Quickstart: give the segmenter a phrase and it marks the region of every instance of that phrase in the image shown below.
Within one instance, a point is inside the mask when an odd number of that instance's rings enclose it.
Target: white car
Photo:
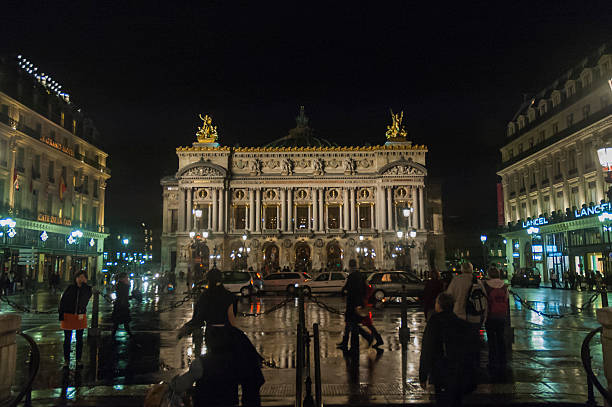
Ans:
[[[253,294],[255,290],[253,286],[253,281],[250,274],[248,272],[238,271],[222,271],[223,277],[223,286],[229,291],[234,294],[239,294],[242,296],[249,296]]]
[[[295,292],[297,287],[304,285],[311,280],[311,276],[306,273],[300,272],[280,272],[276,273],[273,273],[263,278],[263,290],[266,292],[282,292],[284,291],[291,294]]]
[[[328,293],[341,294],[342,290],[345,285],[348,274],[343,272],[326,272],[320,274],[312,280],[306,283],[307,289],[314,293]]]

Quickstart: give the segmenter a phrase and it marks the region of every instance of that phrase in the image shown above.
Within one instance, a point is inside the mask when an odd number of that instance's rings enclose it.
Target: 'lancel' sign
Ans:
[[[544,217],[539,217],[531,220],[523,221],[522,224],[523,228],[527,228],[535,226],[541,226],[549,223],[547,219]]]
[[[43,214],[39,214],[37,218],[38,221],[48,223],[56,224],[66,226],[71,226],[71,219],[69,219]]]
[[[589,207],[583,208],[579,210],[577,208],[574,212],[575,217],[577,218],[594,215],[598,215],[604,212],[607,212],[611,210],[612,206],[610,202],[608,202]]]

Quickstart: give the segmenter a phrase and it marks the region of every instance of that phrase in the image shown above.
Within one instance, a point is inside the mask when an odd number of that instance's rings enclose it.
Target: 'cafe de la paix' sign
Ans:
[[[68,219],[55,216],[52,216],[44,214],[38,214],[37,220],[41,222],[49,223],[66,226],[71,226],[71,219]]]

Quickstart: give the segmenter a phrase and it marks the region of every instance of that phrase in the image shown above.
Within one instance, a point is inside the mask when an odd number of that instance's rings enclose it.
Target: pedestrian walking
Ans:
[[[563,279],[562,284],[563,282],[563,288],[566,290],[570,289],[569,288],[569,273],[568,271],[564,271],[563,274]]]
[[[130,297],[130,286],[128,274],[123,272],[118,275],[118,280],[115,287],[115,291],[116,297],[113,303],[113,309],[111,317],[113,324],[111,337],[114,339],[118,328],[121,323],[127,333],[131,338],[132,334],[129,324],[131,320],[129,299]]]
[[[9,271],[8,276],[8,280],[9,294],[15,294],[16,290],[16,277],[14,272],[13,271]]]
[[[435,311],[435,303],[437,298],[440,293],[444,291],[444,286],[443,282],[440,277],[440,273],[435,269],[431,271],[431,279],[426,282],[423,294],[423,298],[424,314],[427,321]]]
[[[217,388],[200,381],[200,391],[196,391],[195,400],[195,406],[209,406],[207,398],[214,397],[223,397],[222,393],[234,388],[234,384],[240,384],[242,391],[242,406],[261,406],[260,388],[265,381],[261,369],[262,358],[258,353],[244,332],[237,328],[235,319],[236,309],[236,298],[224,288],[222,281],[222,273],[216,268],[207,273],[208,287],[201,295],[195,307],[193,317],[179,332],[179,338],[200,328],[206,323],[205,341],[212,360],[201,360],[203,368],[208,364],[223,367],[211,374],[228,374],[226,379],[227,385]],[[215,392],[214,395],[207,393],[206,389]]]
[[[370,331],[370,335],[376,342],[371,346],[377,349],[384,344],[383,338],[377,330],[373,323],[371,311],[367,311],[366,316],[362,318],[362,325]],[[364,282],[366,285],[365,290],[364,303],[364,307],[371,309],[373,305],[371,301],[373,297],[373,291],[374,291],[372,286]]]
[[[584,284],[583,277],[579,272],[576,272],[576,290],[579,291],[584,291],[585,288],[583,284]]]
[[[9,287],[9,282],[8,275],[5,271],[0,274],[0,294],[3,295],[8,295]]]
[[[487,304],[486,291],[481,281],[477,279],[473,272],[473,265],[469,262],[464,262],[461,266],[461,273],[453,278],[446,292],[455,298],[453,312],[460,318],[469,323],[470,327],[470,339],[467,351],[471,354],[465,367],[465,373],[472,381],[470,385],[471,390],[475,389],[476,385],[476,375],[479,369],[480,353],[480,330],[483,324],[486,320]]]
[[[83,344],[83,331],[87,326],[87,318],[86,313],[87,305],[92,294],[92,290],[91,286],[87,285],[87,276],[83,270],[76,272],[73,283],[68,286],[62,295],[59,306],[59,317],[61,329],[64,330],[64,341],[63,345],[64,359],[64,368],[69,368],[71,350],[72,332],[76,331],[76,367],[81,369],[82,365],[81,359]]]
[[[428,382],[434,385],[436,406],[460,406],[467,384],[468,374],[463,367],[469,364],[470,353],[466,350],[470,347],[471,335],[471,328],[468,322],[458,317],[453,311],[455,301],[449,293],[440,293],[435,301],[435,312],[428,321],[423,335],[419,371],[419,381],[424,390]]]
[[[557,281],[557,273],[554,269],[550,269],[549,272],[550,279],[551,283],[551,287],[552,289],[556,289]]]
[[[504,333],[507,321],[509,310],[509,296],[508,287],[500,277],[499,269],[492,268],[488,271],[490,279],[485,282],[485,286],[487,293],[487,300],[488,308],[487,319],[485,324],[487,335],[489,350],[489,369],[493,371],[498,371],[505,368],[506,364],[506,350]]]
[[[357,334],[362,335],[371,345],[372,337],[359,325],[365,315],[363,314],[364,306],[365,286],[365,282],[362,275],[357,267],[357,263],[355,259],[349,259],[349,265],[350,273],[343,289],[346,294],[345,327],[343,337],[340,343],[336,344],[338,348],[347,351],[349,346],[354,343],[358,345],[358,338],[354,338],[350,340],[351,336]],[[350,351],[358,351],[351,348]]]

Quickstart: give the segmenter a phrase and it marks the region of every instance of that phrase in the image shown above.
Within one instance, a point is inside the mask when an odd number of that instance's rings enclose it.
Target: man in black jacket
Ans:
[[[436,406],[460,406],[463,394],[468,380],[463,380],[466,374],[462,370],[469,356],[468,349],[470,334],[470,325],[464,320],[457,317],[453,312],[454,300],[450,294],[442,293],[437,297],[435,305],[436,314],[432,315],[426,326],[423,336],[420,360],[419,379],[422,387],[426,389],[427,381],[435,385]]]
[[[353,338],[349,343],[349,335],[359,332],[370,344],[372,341],[372,336],[368,334],[359,324],[363,317],[358,314],[358,308],[364,308],[365,285],[365,281],[359,270],[355,259],[351,259],[349,262],[350,273],[343,289],[346,294],[345,328],[342,340],[338,345],[338,348],[347,351],[349,344],[359,344],[358,337]],[[358,349],[350,349],[355,351]]]

